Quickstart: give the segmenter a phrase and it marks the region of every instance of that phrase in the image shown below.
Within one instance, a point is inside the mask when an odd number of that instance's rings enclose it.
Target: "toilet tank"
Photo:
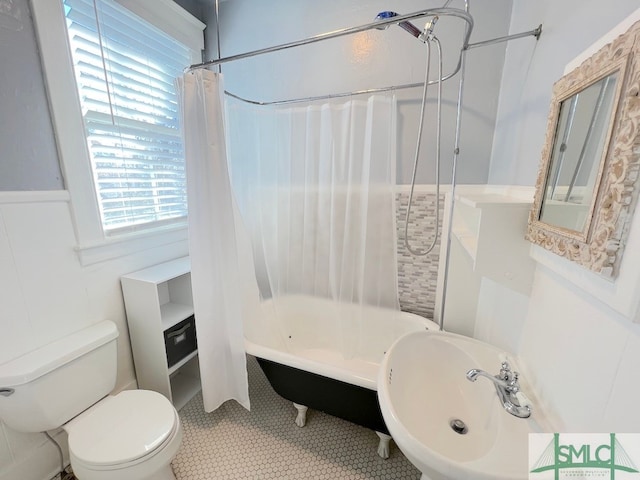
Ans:
[[[116,341],[118,333],[115,323],[108,321],[104,321],[72,334],[8,362],[0,365],[0,419],[12,429],[23,432],[39,432],[56,429],[110,393],[115,386],[117,370],[117,352]]]

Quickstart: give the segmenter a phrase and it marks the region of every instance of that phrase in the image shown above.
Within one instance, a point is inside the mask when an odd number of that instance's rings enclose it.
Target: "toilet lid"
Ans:
[[[162,395],[156,392],[143,390],[128,390],[97,404],[70,425],[67,429],[69,436],[69,449],[77,459],[86,464],[106,466],[126,463],[147,455],[160,446],[173,433],[176,423],[176,414],[173,405]]]

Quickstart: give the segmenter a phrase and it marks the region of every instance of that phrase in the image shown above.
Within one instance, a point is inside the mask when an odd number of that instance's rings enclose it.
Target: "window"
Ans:
[[[187,214],[184,159],[174,78],[181,75],[185,67],[192,63],[192,50],[112,0],[64,0],[64,9],[71,52],[90,157],[96,196],[103,229],[108,234],[184,220]]]

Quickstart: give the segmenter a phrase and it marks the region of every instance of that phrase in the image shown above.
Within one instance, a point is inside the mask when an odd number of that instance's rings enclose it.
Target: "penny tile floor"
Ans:
[[[292,404],[275,393],[253,357],[248,357],[248,365],[251,411],[247,411],[234,401],[227,402],[214,413],[205,413],[202,406],[202,398],[199,393],[179,412],[183,427],[183,444],[172,464],[178,480],[254,479],[321,480],[366,480],[370,479],[407,480],[418,480],[421,474],[406,458],[392,441],[390,459],[384,460],[377,455],[378,438],[375,432],[321,412],[309,409],[306,426],[300,429],[294,422],[297,412]]]

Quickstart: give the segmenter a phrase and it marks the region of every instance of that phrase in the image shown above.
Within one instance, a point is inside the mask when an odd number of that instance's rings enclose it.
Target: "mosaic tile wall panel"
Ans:
[[[402,310],[420,315],[432,319],[434,315],[440,247],[440,236],[432,252],[424,256],[413,256],[406,248],[404,243],[405,233],[405,221],[409,195],[409,191],[396,194],[398,274],[399,301]],[[409,240],[413,250],[423,251],[431,244],[435,232],[436,196],[434,192],[414,192],[410,221],[408,231]],[[439,222],[440,229],[444,213],[445,195],[441,194]]]

